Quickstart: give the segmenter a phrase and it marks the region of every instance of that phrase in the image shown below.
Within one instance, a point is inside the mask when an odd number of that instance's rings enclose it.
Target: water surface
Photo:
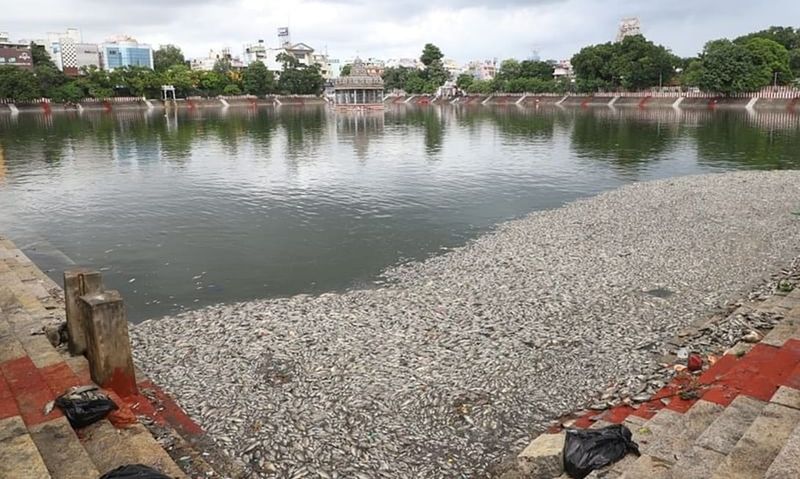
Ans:
[[[691,174],[730,170],[794,168],[800,166],[800,117],[788,112],[763,113],[655,110],[540,110],[499,107],[396,107],[375,115],[336,114],[323,108],[233,109],[182,112],[165,116],[163,112],[28,114],[0,116],[0,232],[11,237],[56,280],[70,262],[103,269],[107,285],[123,292],[131,320],[138,321],[212,303],[371,286],[381,270],[399,262],[424,258],[468,241],[500,222],[632,182]]]

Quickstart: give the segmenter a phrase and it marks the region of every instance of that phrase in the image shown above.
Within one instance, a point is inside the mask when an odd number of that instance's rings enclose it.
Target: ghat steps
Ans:
[[[71,386],[91,384],[87,360],[83,356],[71,357],[55,348],[42,332],[43,325],[64,321],[63,296],[60,287],[46,276],[10,241],[0,237],[0,478],[31,479],[53,478],[58,479],[95,478],[121,465],[135,463],[148,465],[174,478],[199,477],[237,477],[234,467],[218,467],[212,464],[209,453],[199,453],[163,416],[181,416],[182,411],[146,379],[140,381],[140,389],[156,390],[160,400],[159,404],[152,404],[143,396],[123,399],[111,394],[121,410],[109,418],[75,431],[58,408],[45,415],[45,405]],[[158,441],[143,423],[143,420],[161,432]],[[114,426],[114,417],[126,418],[128,424]],[[177,423],[195,425],[185,416]]]
[[[680,388],[674,381],[637,409],[621,406],[596,415],[590,428],[621,422],[629,428],[640,447],[641,457],[630,453],[617,463],[591,473],[589,477],[616,479],[675,479],[710,478],[714,479],[759,478],[776,479],[800,476],[800,288],[785,296],[776,295],[764,302],[762,308],[779,309],[785,316],[756,346],[739,344],[696,378],[698,398],[682,399],[675,394]],[[564,432],[539,435],[518,457],[519,469],[505,474],[504,478],[519,477],[544,479],[569,477],[563,471]],[[579,420],[578,427],[587,425]]]

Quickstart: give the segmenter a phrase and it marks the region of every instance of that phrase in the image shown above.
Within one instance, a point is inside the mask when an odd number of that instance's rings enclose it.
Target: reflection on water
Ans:
[[[419,259],[465,242],[502,221],[635,181],[706,172],[756,168],[794,168],[800,164],[800,118],[789,112],[764,113],[622,109],[524,109],[512,107],[413,107],[398,105],[382,113],[337,114],[324,108],[235,109],[179,112],[139,112],[0,116],[0,230],[14,239],[55,276],[70,260],[106,270],[107,283],[123,292],[133,321],[216,302],[368,286],[382,269],[399,261]]]

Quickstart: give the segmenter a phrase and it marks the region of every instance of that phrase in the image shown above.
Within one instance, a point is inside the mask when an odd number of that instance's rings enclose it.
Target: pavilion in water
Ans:
[[[370,75],[360,59],[357,57],[351,67],[350,75],[338,78],[334,81],[335,101],[336,107],[340,109],[365,110],[384,109],[383,101],[384,83],[381,77],[376,75]]]

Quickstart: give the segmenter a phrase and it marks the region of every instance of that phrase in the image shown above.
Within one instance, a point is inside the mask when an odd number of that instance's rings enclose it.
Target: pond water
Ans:
[[[800,164],[800,117],[789,112],[758,113],[713,111],[578,109],[529,109],[498,107],[412,107],[402,105],[377,114],[337,114],[322,107],[209,110],[172,113],[156,112],[82,113],[0,115],[0,232],[9,236],[59,283],[62,270],[71,263],[103,269],[107,286],[121,290],[133,322],[216,303],[371,286],[383,269],[399,262],[422,259],[464,243],[502,222],[632,182],[690,174],[741,169],[797,168]]]

